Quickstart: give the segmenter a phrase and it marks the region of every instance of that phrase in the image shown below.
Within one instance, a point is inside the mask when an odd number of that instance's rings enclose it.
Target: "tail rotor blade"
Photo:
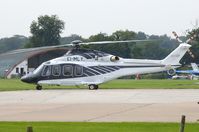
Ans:
[[[194,54],[189,50],[188,51],[189,55],[193,58],[195,58]]]
[[[180,39],[176,32],[174,31],[172,32],[176,39],[179,43],[182,43],[184,41],[180,40]],[[189,51],[187,51],[192,58],[195,58],[194,54],[192,53],[190,49],[187,50]],[[194,36],[192,36],[185,42],[187,43],[191,42],[194,38]]]
[[[176,39],[179,43],[182,43],[182,39],[181,41],[180,39],[176,32],[174,31],[172,32]]]
[[[193,39],[197,37],[195,33],[194,35],[190,36],[190,38],[185,42],[187,43],[191,43],[191,41],[195,40]]]

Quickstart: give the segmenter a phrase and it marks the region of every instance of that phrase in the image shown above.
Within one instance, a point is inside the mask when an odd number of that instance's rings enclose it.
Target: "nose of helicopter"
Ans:
[[[21,77],[21,81],[27,83],[32,83],[33,82],[33,78],[31,74],[26,74],[28,75],[25,75]]]
[[[25,75],[21,77],[21,81],[24,82],[28,83],[30,79],[29,78],[27,75]]]

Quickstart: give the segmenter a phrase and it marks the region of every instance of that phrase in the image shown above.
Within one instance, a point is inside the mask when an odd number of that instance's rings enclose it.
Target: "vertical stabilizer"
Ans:
[[[191,45],[184,43],[181,44],[172,52],[164,59],[162,61],[163,64],[170,65],[179,65],[180,63],[179,62],[187,51],[188,51],[191,46]]]

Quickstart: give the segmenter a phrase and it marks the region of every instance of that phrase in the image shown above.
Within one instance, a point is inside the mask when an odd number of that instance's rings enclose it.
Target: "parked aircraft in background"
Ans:
[[[177,74],[173,76],[172,77],[173,80],[184,79],[192,80],[192,76],[186,75],[177,75]]]
[[[198,77],[199,73],[199,69],[196,63],[191,63],[191,66],[193,70],[176,70],[176,74],[186,74],[197,75]]]

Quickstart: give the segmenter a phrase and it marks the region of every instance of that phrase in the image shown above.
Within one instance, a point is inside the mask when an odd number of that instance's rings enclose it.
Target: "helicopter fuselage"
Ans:
[[[87,50],[77,49],[70,51],[65,55],[43,63],[36,69],[31,73],[22,77],[21,80],[28,83],[34,83],[38,85],[46,84],[53,85],[88,85],[91,90],[90,86],[96,86],[99,84],[118,78],[124,76],[139,74],[152,73],[163,71],[165,71],[176,68],[181,66],[179,61],[191,45],[186,44],[182,44],[177,48],[163,60],[158,60],[136,59],[126,59],[99,51],[91,50]],[[94,88],[97,89],[98,87]]]
[[[22,78],[22,81],[30,83],[42,84],[61,85],[79,85],[84,84],[82,85],[96,84],[96,85],[118,78],[124,76],[132,75],[137,74],[142,74],[152,72],[157,72],[161,71],[165,69],[165,65],[161,64],[161,61],[157,60],[151,60],[129,59],[123,59],[123,58],[112,55],[106,54],[100,56],[95,54],[92,55],[88,53],[86,53],[87,57],[83,54],[83,55],[76,54],[78,55],[67,55],[45,62],[38,67],[34,72],[27,75]],[[117,60],[115,59],[114,61],[114,58],[118,58]]]

